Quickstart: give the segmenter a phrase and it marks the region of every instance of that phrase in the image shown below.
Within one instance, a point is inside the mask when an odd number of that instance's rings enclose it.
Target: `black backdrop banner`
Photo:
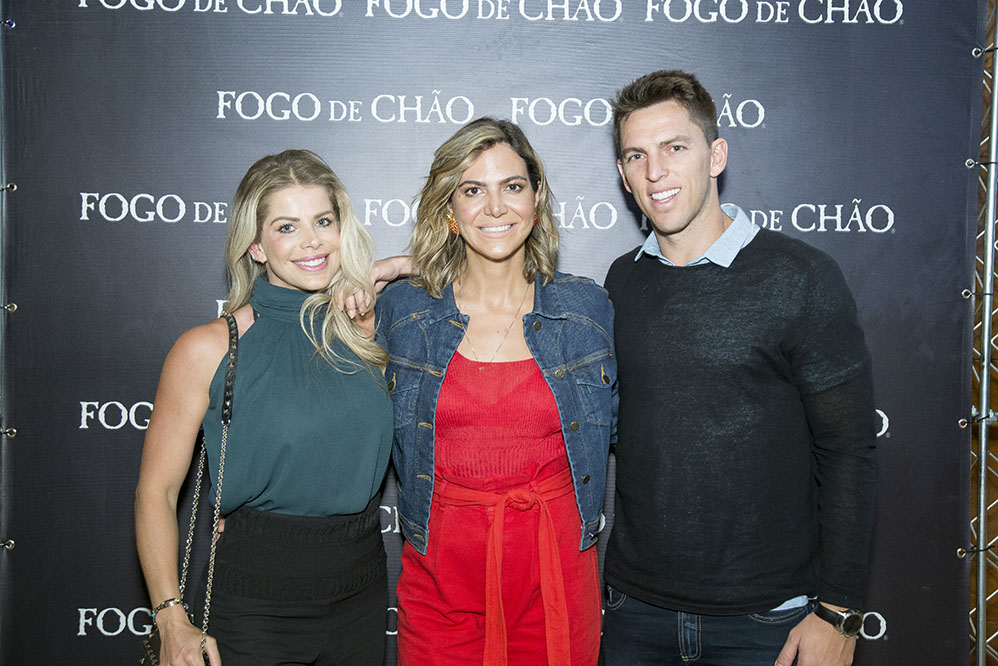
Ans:
[[[978,154],[983,63],[971,51],[984,44],[984,2],[892,0],[2,0],[3,183],[15,183],[3,193],[3,301],[18,308],[3,314],[2,425],[17,432],[2,439],[0,539],[13,546],[0,551],[0,661],[5,664],[130,664],[151,621],[134,546],[132,502],[143,438],[163,357],[181,331],[217,316],[225,291],[222,252],[230,199],[243,172],[260,156],[294,146],[313,149],[333,164],[383,257],[404,250],[412,225],[414,202],[435,147],[465,122],[487,113],[520,123],[550,173],[562,238],[560,269],[602,280],[613,258],[638,244],[647,230],[615,173],[608,101],[623,84],[656,68],[694,71],[714,97],[730,152],[720,197],[747,209],[755,222],[818,246],[838,259],[856,296],[875,365],[881,471],[866,631],[880,637],[860,642],[857,665],[966,664],[969,565],[954,554],[968,544],[969,432],[956,424],[970,413],[972,310],[960,290],[973,287],[977,170],[964,164]],[[391,475],[384,494],[383,527],[395,581],[401,544]]]

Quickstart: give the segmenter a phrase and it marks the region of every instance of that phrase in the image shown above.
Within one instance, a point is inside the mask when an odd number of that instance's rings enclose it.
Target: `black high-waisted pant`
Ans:
[[[388,596],[386,562],[378,515],[379,497],[375,497],[362,513],[328,517],[304,517],[240,508],[229,515],[217,546],[208,631],[217,641],[224,666],[382,666],[384,661]],[[195,608],[198,619],[203,608],[206,571],[199,586]]]

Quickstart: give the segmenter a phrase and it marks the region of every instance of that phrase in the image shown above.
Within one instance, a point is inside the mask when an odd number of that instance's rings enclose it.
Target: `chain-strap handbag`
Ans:
[[[216,548],[225,457],[229,425],[231,421],[233,390],[238,347],[238,328],[234,317],[230,314],[225,314],[229,332],[229,345],[221,417],[222,433],[209,556],[200,648],[204,661],[208,663],[205,649],[207,636]],[[189,567],[203,476],[206,468],[206,448],[202,441],[199,457],[192,507],[179,583],[179,599],[183,600]],[[160,666],[159,656],[161,645],[161,638],[154,620],[152,631],[143,639],[144,655],[138,663],[143,666]]]

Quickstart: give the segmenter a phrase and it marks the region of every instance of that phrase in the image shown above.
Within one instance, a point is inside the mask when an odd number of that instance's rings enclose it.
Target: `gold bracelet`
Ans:
[[[154,621],[157,613],[169,607],[176,605],[184,605],[186,610],[186,606],[181,599],[177,597],[173,597],[162,602],[151,611],[151,617]]]

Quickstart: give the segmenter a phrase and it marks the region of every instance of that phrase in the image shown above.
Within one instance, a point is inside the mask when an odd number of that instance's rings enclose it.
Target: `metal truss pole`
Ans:
[[[987,619],[987,529],[989,454],[990,400],[992,333],[996,207],[996,182],[998,162],[998,146],[995,141],[998,134],[998,96],[993,87],[994,75],[998,70],[998,21],[996,21],[994,31],[991,37],[992,73],[992,89],[990,109],[989,150],[987,169],[987,197],[985,227],[985,266],[983,274],[983,287],[981,347],[981,361],[978,428],[978,509],[976,610],[976,666],[985,666],[988,650]]]

